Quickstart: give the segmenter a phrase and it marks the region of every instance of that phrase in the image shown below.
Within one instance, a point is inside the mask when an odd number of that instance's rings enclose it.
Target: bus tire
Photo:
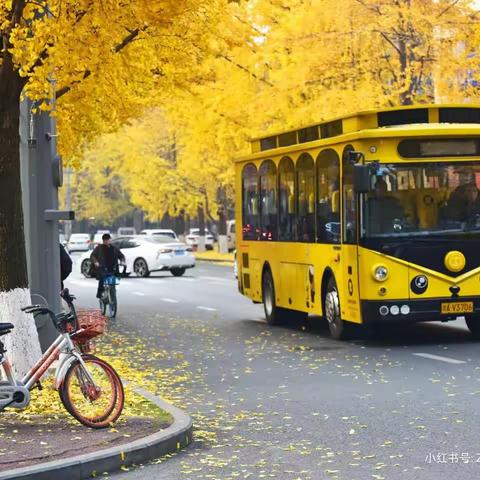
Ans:
[[[341,315],[340,302],[336,282],[333,276],[328,280],[324,303],[325,305],[325,316],[328,322],[331,337],[337,340],[343,340],[349,337],[350,331],[350,325],[341,319]]]
[[[477,339],[480,339],[480,323],[478,319],[475,319],[466,317],[465,319],[467,326],[469,329],[473,337]]]
[[[263,275],[262,280],[262,299],[264,306],[265,315],[266,321],[269,325],[278,325],[282,323],[285,319],[285,314],[284,309],[276,306],[275,288],[273,278],[270,269],[266,269]]]

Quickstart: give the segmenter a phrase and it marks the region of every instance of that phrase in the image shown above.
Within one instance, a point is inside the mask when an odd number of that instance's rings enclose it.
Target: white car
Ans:
[[[158,235],[139,235],[131,237],[120,237],[113,240],[112,244],[119,248],[124,255],[126,260],[126,275],[134,273],[139,277],[148,277],[151,272],[160,271],[169,271],[175,276],[182,276],[186,270],[195,266],[195,259],[192,253],[192,249],[184,243],[172,240],[172,238]],[[81,272],[85,277],[89,278],[90,260],[91,252],[86,252],[80,259],[80,268]]]
[[[235,220],[229,220],[226,227],[227,239],[228,250],[231,251],[235,250],[236,244],[235,222]]]
[[[73,233],[70,237],[67,243],[66,248],[69,253],[76,251],[88,251],[90,247],[90,243],[91,243],[89,234],[77,233]]]
[[[179,240],[177,235],[173,230],[169,229],[145,229],[140,232],[141,235],[160,235],[170,237],[175,240]]]
[[[185,239],[187,244],[193,246],[198,247],[199,237],[199,228],[191,228],[188,234]],[[205,248],[208,250],[213,250],[214,241],[214,237],[205,228]]]

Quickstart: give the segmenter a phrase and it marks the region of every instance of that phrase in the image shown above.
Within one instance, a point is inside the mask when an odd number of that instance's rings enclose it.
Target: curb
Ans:
[[[118,470],[123,466],[144,462],[168,454],[176,452],[190,444],[192,440],[192,432],[193,426],[191,418],[184,412],[147,391],[140,388],[134,388],[135,392],[141,395],[173,416],[174,422],[168,428],[138,440],[132,442],[71,458],[47,462],[37,465],[8,470],[0,473],[0,480],[80,480],[93,477],[94,472],[98,475],[104,472]]]
[[[234,265],[234,261],[230,260],[214,259],[210,259],[196,258],[194,259],[198,262],[202,262],[217,263],[223,264],[226,266],[232,266]]]

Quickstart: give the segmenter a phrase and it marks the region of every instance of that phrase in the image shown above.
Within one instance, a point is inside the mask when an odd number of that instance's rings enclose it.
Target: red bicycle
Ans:
[[[58,360],[54,384],[59,393],[61,401],[68,412],[81,423],[92,428],[103,428],[109,426],[119,418],[124,406],[124,391],[122,381],[114,368],[102,359],[87,353],[90,339],[103,333],[106,326],[106,319],[97,311],[76,312],[73,302],[74,298],[66,288],[61,295],[69,307],[69,311],[55,315],[49,308],[41,305],[32,305],[21,309],[27,313],[49,315],[53,323],[60,334],[40,359],[21,380],[14,378],[11,365],[5,354],[4,344],[0,341],[0,366],[5,372],[6,381],[0,382],[0,412],[8,407],[20,409],[27,407],[30,401],[30,391],[40,384],[40,380],[54,361]],[[0,323],[0,336],[10,333],[14,326],[10,323]]]

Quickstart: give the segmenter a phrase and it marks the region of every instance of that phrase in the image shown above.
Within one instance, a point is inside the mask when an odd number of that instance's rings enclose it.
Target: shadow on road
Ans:
[[[437,345],[469,344],[477,343],[468,330],[457,325],[435,322],[428,322],[415,324],[379,326],[372,330],[367,330],[360,327],[354,332],[353,337],[347,342],[359,345],[375,348]],[[268,330],[279,333],[287,331],[299,333],[307,337],[324,339],[329,341],[332,346],[336,344],[341,345],[346,342],[331,339],[327,324],[322,318],[310,316],[308,322],[294,323],[278,326],[270,326],[260,319],[246,319],[241,321],[244,326],[257,332]]]

